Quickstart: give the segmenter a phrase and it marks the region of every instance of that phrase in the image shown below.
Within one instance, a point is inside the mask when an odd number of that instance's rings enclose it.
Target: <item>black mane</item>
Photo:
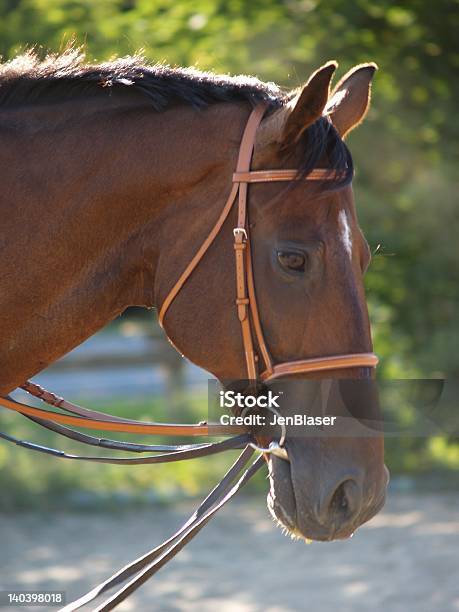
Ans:
[[[148,99],[155,111],[160,112],[175,104],[185,104],[200,109],[212,104],[224,102],[246,102],[254,106],[261,102],[266,102],[270,110],[282,107],[289,99],[289,94],[273,83],[265,83],[254,77],[221,75],[198,71],[193,68],[175,68],[162,64],[148,65],[142,56],[137,55],[118,59],[96,65],[85,63],[85,55],[78,49],[71,48],[61,54],[49,54],[43,60],[32,50],[0,65],[0,108],[15,108],[26,105],[73,99],[78,96],[102,94],[129,89],[137,91]],[[322,117],[305,131],[302,140],[305,146],[305,156],[298,173],[305,177],[326,154],[331,169],[343,172],[343,179],[334,182],[335,187],[349,183],[352,178],[352,161],[349,151],[327,118]]]
[[[35,52],[29,51],[0,66],[0,106],[7,107],[67,98],[99,92],[108,94],[112,91],[130,88],[138,91],[147,97],[156,111],[162,111],[168,106],[175,103],[188,104],[198,109],[214,103],[244,101],[255,105],[263,100],[274,107],[282,105],[287,96],[273,83],[265,83],[254,77],[218,75],[189,68],[174,68],[163,64],[147,65],[143,57],[137,55],[118,59],[97,65],[85,63],[85,55],[78,50],[72,48],[61,55],[51,54],[41,61]]]

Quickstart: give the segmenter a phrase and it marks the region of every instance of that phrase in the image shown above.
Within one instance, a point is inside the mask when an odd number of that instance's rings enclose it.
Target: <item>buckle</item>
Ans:
[[[287,434],[287,430],[285,424],[281,422],[280,426],[281,428],[281,435],[279,441],[271,441],[268,447],[262,447],[255,443],[257,442],[249,442],[249,446],[254,449],[262,453],[272,454],[286,461],[290,461],[287,451],[285,447],[285,442]],[[281,416],[279,412],[274,408],[269,406],[266,408],[279,417]],[[241,414],[242,416],[248,409],[244,409]]]
[[[246,242],[248,240],[248,236],[246,231],[245,228],[237,227],[233,229],[233,234],[234,238],[237,238],[239,234]]]
[[[257,445],[257,444],[253,442],[249,442],[249,446],[255,450],[261,452],[261,453],[272,454],[286,461],[290,461],[287,450],[276,441],[270,442],[268,447],[261,447]]]

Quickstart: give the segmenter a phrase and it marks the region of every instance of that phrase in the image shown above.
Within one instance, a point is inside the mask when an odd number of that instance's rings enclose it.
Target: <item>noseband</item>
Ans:
[[[234,240],[236,287],[235,307],[240,325],[248,380],[267,382],[278,378],[287,376],[361,367],[374,368],[379,361],[375,353],[363,353],[343,354],[284,362],[275,364],[272,358],[265,339],[259,313],[254,282],[250,235],[248,221],[248,183],[266,183],[297,180],[297,170],[267,170],[255,171],[251,170],[251,164],[257,130],[266,110],[266,104],[261,103],[252,112],[247,122],[241,141],[236,169],[233,175],[231,192],[217,221],[191,261],[181,275],[166,297],[159,311],[159,324],[164,327],[164,320],[173,302],[198,265],[221,230],[237,200],[237,225],[233,230]],[[336,179],[336,173],[322,168],[311,171],[304,180],[322,181]],[[260,355],[265,368],[260,371]],[[259,352],[256,352],[254,338]]]

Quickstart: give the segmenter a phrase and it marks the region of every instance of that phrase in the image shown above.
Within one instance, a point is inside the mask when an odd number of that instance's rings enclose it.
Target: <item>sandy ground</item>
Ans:
[[[328,544],[292,542],[273,526],[261,499],[240,499],[226,508],[198,536],[195,541],[134,596],[117,609],[121,611],[259,612],[301,611],[322,612],[370,612],[440,612],[459,611],[459,494],[410,494],[392,493],[382,513],[363,528],[349,541]],[[154,508],[150,511],[125,512],[114,515],[93,514],[5,515],[1,517],[0,538],[0,580],[2,589],[48,589],[65,590],[69,601],[160,541],[180,524],[192,507],[186,505],[175,509]]]

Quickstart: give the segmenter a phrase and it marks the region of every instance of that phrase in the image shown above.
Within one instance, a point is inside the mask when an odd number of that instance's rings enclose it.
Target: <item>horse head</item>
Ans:
[[[249,186],[248,209],[251,256],[261,327],[275,363],[288,363],[300,359],[349,354],[369,354],[373,348],[362,279],[370,261],[370,250],[358,224],[352,188],[352,159],[343,138],[363,120],[369,106],[371,81],[377,66],[370,64],[359,65],[342,78],[330,96],[330,82],[337,64],[330,62],[315,72],[304,87],[288,95],[281,106],[270,108],[257,130],[251,170],[296,168],[305,179],[287,184],[267,181]],[[276,520],[295,536],[324,540],[346,537],[376,513],[383,504],[388,477],[384,464],[382,434],[360,435],[352,430],[342,435],[336,430],[325,437],[287,436],[286,445],[289,461],[273,456],[268,459],[270,470],[270,490],[267,504]],[[242,342],[234,307],[234,266],[231,233],[237,222],[232,212],[181,292],[180,298],[168,313],[165,327],[169,336],[182,353],[223,381],[244,379],[247,344]],[[333,369],[333,379],[371,379],[373,369],[365,367],[340,368],[338,364]],[[367,415],[354,396],[347,404],[347,419],[374,418],[374,400],[368,400]],[[288,390],[288,411],[301,412],[309,402],[308,391]],[[307,181],[308,174],[316,168],[326,168],[337,175],[334,181]],[[247,116],[244,107],[228,112],[228,122],[236,124]],[[318,378],[317,373],[302,373],[303,378]],[[229,154],[228,167],[234,167],[234,158]]]

